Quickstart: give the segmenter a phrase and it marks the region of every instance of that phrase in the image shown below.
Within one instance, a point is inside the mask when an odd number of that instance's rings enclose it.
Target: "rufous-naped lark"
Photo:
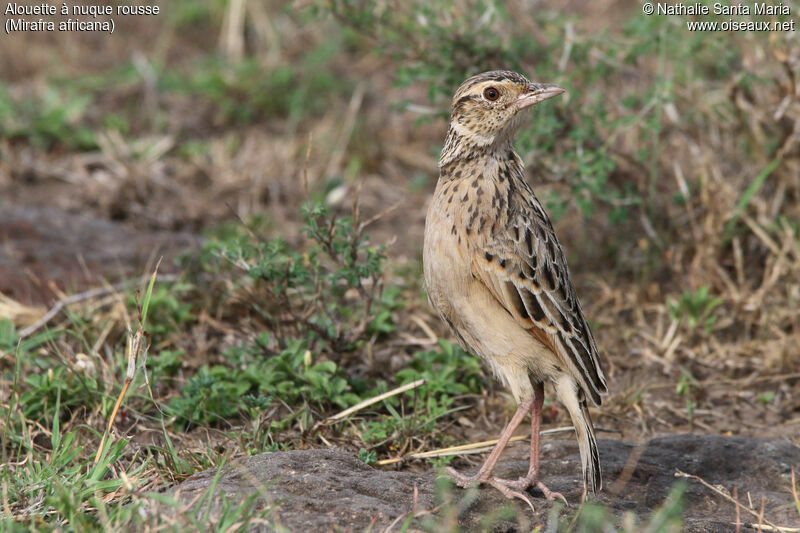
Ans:
[[[587,401],[599,406],[607,388],[594,339],[580,305],[563,252],[548,215],[523,177],[523,163],[511,145],[526,108],[566,92],[554,84],[532,83],[522,75],[508,71],[490,71],[469,78],[458,89],[453,99],[449,129],[439,163],[440,175],[426,218],[423,259],[425,283],[429,300],[463,347],[483,358],[514,397],[519,406],[489,456],[475,475],[464,475],[451,468],[449,473],[460,487],[487,482],[508,497],[519,497],[531,504],[523,492],[530,487],[538,487],[550,501],[563,495],[549,490],[539,479],[539,431],[545,383],[551,383],[571,418],[579,444],[585,490],[598,491],[602,485],[598,449]],[[528,474],[515,480],[493,477],[493,470],[510,437],[529,411],[531,415],[530,464]]]

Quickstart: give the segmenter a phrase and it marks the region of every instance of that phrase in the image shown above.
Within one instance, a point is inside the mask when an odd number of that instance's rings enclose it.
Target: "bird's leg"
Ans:
[[[476,474],[469,476],[458,472],[450,466],[447,471],[457,485],[463,488],[476,484],[485,482],[493,484],[491,475],[501,454],[508,443],[513,433],[522,421],[534,402],[534,397],[520,403],[516,411],[506,427],[503,431],[497,443],[484,463]]]
[[[532,486],[535,486],[540,489],[548,500],[552,501],[556,498],[560,498],[567,504],[566,498],[560,493],[551,491],[544,483],[539,480],[539,436],[541,422],[541,418],[544,396],[544,386],[541,382],[534,385],[534,394],[531,406],[531,429],[529,471],[526,476],[513,481],[503,479],[495,478],[494,481],[520,491],[523,491]]]

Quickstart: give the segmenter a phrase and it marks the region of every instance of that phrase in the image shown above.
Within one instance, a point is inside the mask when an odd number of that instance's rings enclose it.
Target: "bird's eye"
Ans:
[[[500,93],[498,89],[494,87],[489,87],[484,90],[483,95],[486,99],[490,101],[495,101],[499,99]]]

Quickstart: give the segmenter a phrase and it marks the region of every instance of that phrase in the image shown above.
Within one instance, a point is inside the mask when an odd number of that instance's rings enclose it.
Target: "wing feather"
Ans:
[[[499,229],[487,237],[480,247],[486,252],[477,255],[472,267],[473,275],[484,284],[498,301],[514,318],[518,323],[562,358],[589,398],[599,406],[602,397],[607,391],[605,377],[600,366],[597,347],[581,307],[571,280],[564,254],[549,220],[529,188],[529,201],[518,207],[512,224],[498,224]]]

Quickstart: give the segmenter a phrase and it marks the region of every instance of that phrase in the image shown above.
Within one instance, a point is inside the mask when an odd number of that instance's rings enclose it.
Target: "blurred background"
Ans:
[[[427,304],[421,280],[421,247],[426,208],[438,176],[437,159],[447,127],[450,97],[464,78],[488,69],[515,69],[533,80],[560,84],[568,93],[532,111],[515,145],[526,166],[526,177],[552,217],[610,378],[610,396],[593,415],[605,438],[633,440],[680,432],[797,438],[800,433],[800,143],[800,50],[795,32],[689,32],[686,20],[719,20],[715,17],[644,16],[640,4],[630,2],[310,0],[291,2],[232,0],[172,0],[156,16],[116,17],[114,34],[45,32],[3,35],[0,56],[0,403],[4,462],[45,461],[70,436],[83,447],[54,469],[59,480],[94,455],[126,375],[126,344],[144,316],[149,349],[137,353],[136,376],[114,424],[112,457],[138,473],[138,490],[161,489],[233,456],[272,450],[342,445],[370,463],[432,448],[493,438],[515,406],[478,360],[460,350]],[[80,497],[43,502],[6,469],[7,503],[16,515],[96,524]],[[424,377],[427,383],[320,430],[319,422],[360,401]],[[568,425],[564,410],[549,403],[545,425]],[[107,503],[130,502],[131,494],[109,484]],[[428,470],[430,460],[404,461],[399,468]],[[162,256],[155,285],[149,293],[146,284]],[[100,488],[75,473],[89,495]],[[61,300],[57,314],[43,319],[46,310]]]

